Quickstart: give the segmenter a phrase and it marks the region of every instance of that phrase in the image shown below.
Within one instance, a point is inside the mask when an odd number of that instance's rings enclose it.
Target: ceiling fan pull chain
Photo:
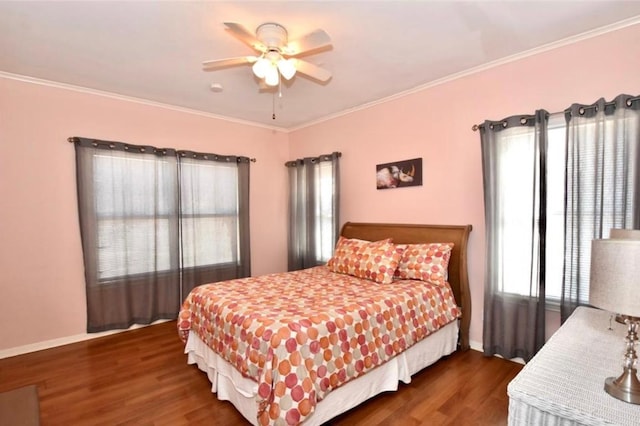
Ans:
[[[276,119],[275,110],[275,93],[273,93],[272,100],[272,119],[274,120]]]

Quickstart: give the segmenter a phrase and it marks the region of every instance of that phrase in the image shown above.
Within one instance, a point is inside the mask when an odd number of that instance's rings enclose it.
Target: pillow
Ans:
[[[356,239],[350,239],[340,236],[333,256],[327,264],[330,270],[334,272],[350,275],[359,278],[371,280],[375,282],[384,284],[391,283],[400,258],[400,253],[395,249],[395,245],[388,239],[373,242]]]
[[[395,273],[395,278],[406,279],[414,279],[423,281],[438,285],[443,284],[448,278],[448,266],[454,243],[430,243],[426,244],[411,244],[397,245],[398,249],[402,249],[402,255]]]

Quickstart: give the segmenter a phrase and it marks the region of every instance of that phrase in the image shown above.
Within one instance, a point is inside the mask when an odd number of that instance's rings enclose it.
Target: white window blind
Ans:
[[[594,230],[601,221],[606,234],[602,237],[608,237],[609,229],[630,219],[624,217],[626,211],[617,207],[615,200],[623,198],[629,186],[628,177],[622,173],[625,156],[619,151],[625,144],[608,144],[605,151],[597,151],[597,144],[586,143],[583,147],[581,167],[587,170],[597,167],[603,167],[600,171],[593,170],[584,174],[593,176],[593,180],[581,181],[580,192],[581,196],[580,205],[569,206],[570,223],[582,223],[583,235],[579,240],[583,246],[572,248],[583,252],[579,262],[572,266],[573,273],[579,275],[585,283],[579,295],[581,303],[588,304],[588,282],[590,263],[590,246]],[[546,292],[546,299],[551,302],[559,302],[562,294],[562,287],[564,263],[566,146],[567,128],[563,113],[550,115],[548,127],[547,168]],[[509,143],[508,160],[503,171],[503,179],[514,184],[505,200],[507,211],[504,222],[507,238],[513,239],[513,246],[531,225],[530,218],[530,207],[521,201],[522,188],[533,188],[533,182],[525,182],[517,169],[531,154],[520,148],[528,144]],[[504,264],[505,282],[503,292],[530,296],[529,286],[516,278],[519,271],[523,270],[522,257],[515,251],[507,252],[509,260]],[[594,139],[596,123],[584,123],[578,127],[586,139]],[[523,128],[521,133],[512,137],[532,138],[533,128]],[[605,122],[609,132],[616,130],[612,124]],[[594,189],[601,186],[612,190],[605,192]],[[604,156],[608,161],[596,161],[597,156]],[[617,162],[616,167],[606,166]],[[506,247],[510,246],[507,240]]]
[[[223,264],[234,262],[239,258],[238,239],[239,228],[238,223],[238,170],[235,164],[202,161],[198,162],[188,161],[181,163],[181,210],[182,256],[184,267],[194,267]]]
[[[181,244],[171,233],[171,223],[176,220],[178,197],[175,187],[161,183],[174,178],[176,173],[175,162],[164,161],[162,157],[120,154],[114,155],[94,155],[94,177],[96,210],[98,218],[98,278],[106,281],[119,277],[168,270],[175,266],[170,263],[171,246],[180,244],[183,267],[193,267],[219,265],[235,262],[239,259],[239,231],[238,170],[235,164],[219,162],[188,160],[181,162],[180,193]]]
[[[534,137],[534,127],[521,127],[511,136],[512,140],[503,145],[509,147],[504,151],[505,161],[501,162],[503,168],[499,171],[501,181],[505,183],[505,191],[503,199],[504,214],[502,224],[505,238],[503,251],[505,260],[502,265],[503,283],[503,292],[527,296],[537,296],[531,293],[530,281],[521,279],[522,271],[528,271],[531,242],[522,243],[522,237],[531,235],[532,212],[538,212],[530,202],[530,194],[525,192],[522,188],[536,188],[533,174],[524,174],[519,172],[520,167],[530,167],[530,163],[534,157],[531,143],[519,143],[514,139],[522,138],[527,141]],[[562,114],[553,114],[549,118],[547,156],[547,190],[546,273],[546,299],[558,303],[561,296],[563,272],[565,152],[566,147],[564,118]],[[537,226],[540,218],[534,217]],[[518,250],[527,250],[526,254]],[[534,265],[538,261],[533,259]]]
[[[334,245],[333,228],[333,224],[334,220],[333,215],[333,166],[331,161],[320,162],[315,169],[315,180],[317,187],[315,192],[317,199],[315,205],[315,214],[316,218],[315,225],[316,236],[320,236],[316,240],[316,251],[319,255],[318,261],[327,262],[333,254]]]
[[[95,206],[98,220],[98,254],[98,279],[103,280],[123,276],[170,269],[170,220],[175,214],[175,207],[171,201],[176,195],[165,191],[175,191],[171,186],[156,184],[173,178],[168,175],[176,173],[175,164],[165,161],[161,157],[133,155],[94,155],[94,164]]]

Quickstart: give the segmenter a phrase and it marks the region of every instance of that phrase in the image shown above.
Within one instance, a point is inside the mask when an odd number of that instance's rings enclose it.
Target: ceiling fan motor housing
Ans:
[[[297,56],[306,52],[310,52],[331,45],[331,39],[325,31],[318,29],[299,38],[289,44],[287,30],[280,24],[268,22],[258,26],[254,35],[240,24],[232,22],[225,22],[226,29],[234,36],[258,52],[259,56],[250,55],[223,59],[213,60],[203,62],[203,69],[207,72],[238,65],[252,64],[253,74],[260,79],[265,79],[266,84],[272,86],[278,85],[280,81],[280,76],[289,80],[298,72],[320,82],[325,83],[332,77],[330,72],[303,59],[298,59]]]
[[[276,23],[266,23],[259,26],[256,30],[256,38],[266,46],[267,50],[276,50],[280,52],[282,48],[286,46],[288,41],[288,35],[286,29],[282,26]]]

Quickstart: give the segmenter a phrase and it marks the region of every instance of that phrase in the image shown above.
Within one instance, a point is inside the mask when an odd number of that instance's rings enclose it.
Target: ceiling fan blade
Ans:
[[[309,62],[299,59],[295,59],[295,65],[297,72],[298,72],[319,81],[324,82],[328,81],[332,76],[331,72],[323,68],[317,66]]]
[[[318,29],[300,38],[289,42],[283,52],[284,53],[289,56],[293,56],[313,50],[314,50],[331,45],[331,40],[328,34],[323,29]]]
[[[249,31],[243,26],[237,23],[225,22],[224,24],[229,32],[234,36],[240,40],[254,49],[264,53],[266,50],[266,46],[256,38],[255,34]]]
[[[203,71],[212,71],[224,68],[240,65],[248,64],[256,62],[258,58],[254,56],[244,56],[240,57],[229,58],[216,60],[203,61]]]

